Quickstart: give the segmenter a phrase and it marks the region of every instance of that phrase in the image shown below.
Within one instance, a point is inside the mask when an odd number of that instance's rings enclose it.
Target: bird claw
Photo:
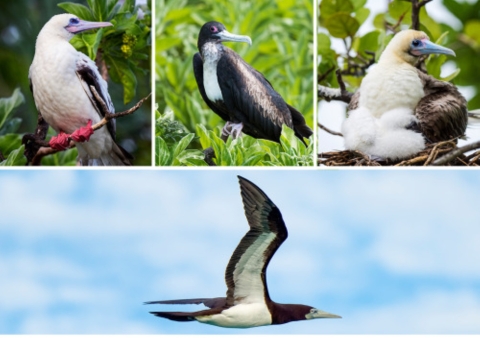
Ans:
[[[243,123],[233,123],[229,121],[228,120],[222,130],[222,136],[227,137],[231,135],[233,139],[240,137],[242,133]]]
[[[70,138],[76,142],[85,142],[89,140],[94,131],[92,127],[92,120],[88,120],[87,126],[83,127],[82,127],[75,131],[70,135]]]
[[[68,148],[69,146],[70,141],[69,139],[69,135],[63,132],[60,132],[57,136],[53,136],[50,140],[49,142],[49,146],[53,149],[58,150],[64,150]]]

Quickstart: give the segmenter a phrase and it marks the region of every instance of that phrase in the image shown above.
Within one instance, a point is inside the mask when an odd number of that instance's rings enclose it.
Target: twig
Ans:
[[[319,83],[323,81],[334,69],[335,71],[335,66],[333,66],[327,70],[324,74],[319,74],[317,77],[317,83]]]
[[[432,1],[433,0],[409,0],[412,4],[412,14],[411,18],[412,20],[412,24],[411,28],[415,30],[419,30],[420,28],[420,15],[419,15],[421,8],[427,4],[428,3]]]
[[[477,142],[472,143],[456,149],[443,156],[435,161],[434,161],[432,165],[442,165],[447,163],[454,159],[460,155],[472,150],[480,148],[480,141],[475,141]]]
[[[326,127],[320,123],[317,123],[318,127],[331,134],[336,136],[340,136],[343,137],[343,134],[339,132],[334,131]]]

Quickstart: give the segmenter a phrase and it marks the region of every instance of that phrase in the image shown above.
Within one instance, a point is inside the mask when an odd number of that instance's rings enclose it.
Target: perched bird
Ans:
[[[453,50],[432,43],[424,32],[412,30],[406,30],[396,34],[382,54],[377,65],[370,70],[363,80],[359,89],[353,96],[349,106],[349,115],[342,126],[346,149],[358,150],[370,155],[386,159],[401,159],[410,157],[425,148],[425,141],[430,143],[464,136],[468,119],[465,99],[452,84],[438,80],[415,68],[420,56],[431,54],[443,54],[455,56]]]
[[[287,237],[287,230],[279,210],[264,192],[251,182],[239,176],[240,188],[246,216],[249,224],[250,229],[240,242],[231,257],[226,269],[225,276],[227,287],[226,297],[189,299],[147,302],[146,304],[203,304],[210,309],[193,312],[150,312],[156,316],[176,321],[194,321],[223,327],[236,328],[247,328],[266,325],[284,324],[293,321],[321,318],[342,318],[307,305],[287,304],[282,304],[271,301],[266,282],[266,269],[271,259],[277,250]]]
[[[48,124],[60,134],[49,142],[53,148],[68,148],[69,137],[75,141],[78,152],[78,160],[81,165],[130,165],[131,155],[115,142],[115,119],[110,120],[107,125],[93,132],[91,125],[100,121],[104,115],[99,102],[93,94],[90,87],[93,86],[107,106],[110,113],[115,113],[114,108],[108,92],[108,86],[101,76],[96,65],[89,57],[75,49],[68,41],[76,34],[91,29],[112,26],[110,22],[92,22],[84,21],[71,14],[61,14],[52,17],[44,26],[37,37],[35,49],[35,55],[29,71],[29,76],[31,88],[37,109]]]
[[[230,135],[234,138],[240,136],[242,132],[255,138],[260,138],[279,142],[282,126],[284,124],[294,130],[296,136],[302,140],[312,135],[311,129],[307,126],[303,115],[285,102],[263,75],[248,64],[234,51],[222,45],[222,41],[234,41],[251,43],[250,37],[231,34],[225,29],[224,25],[218,22],[208,22],[201,27],[197,44],[199,52],[194,55],[193,61],[194,73],[199,90],[206,104],[227,123],[221,132],[224,139]]]

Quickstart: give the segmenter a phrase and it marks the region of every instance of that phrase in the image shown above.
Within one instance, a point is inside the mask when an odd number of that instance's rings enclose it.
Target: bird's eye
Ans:
[[[216,26],[211,26],[210,29],[210,31],[214,33],[218,32],[218,30]]]
[[[69,23],[74,25],[79,24],[79,19],[75,18],[71,18],[69,21]]]
[[[416,47],[420,46],[421,42],[421,41],[416,39],[412,41],[412,46]]]

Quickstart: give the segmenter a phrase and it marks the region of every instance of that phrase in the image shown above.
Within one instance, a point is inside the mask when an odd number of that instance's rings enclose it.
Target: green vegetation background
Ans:
[[[54,15],[66,12],[57,4],[66,1],[50,0],[16,0],[14,1],[0,1],[0,98],[11,97],[15,89],[19,87],[24,99],[24,104],[17,93],[13,99],[19,106],[9,115],[9,119],[0,129],[0,150],[6,157],[16,146],[20,147],[19,141],[24,133],[34,133],[37,121],[37,112],[32,95],[29,88],[28,71],[34,55],[36,38],[43,25]],[[117,141],[135,156],[134,165],[151,165],[151,103],[147,101],[142,108],[130,116],[118,119],[117,124]],[[108,82],[110,95],[117,111],[124,111],[151,92],[150,52],[146,60],[138,59],[140,67],[135,70],[137,84],[135,96],[128,103],[124,103],[124,85],[112,81]],[[76,148],[44,158],[42,163],[48,165],[75,165]],[[20,157],[14,164],[20,165],[25,163],[25,159]],[[87,1],[72,0],[71,2],[87,5]],[[108,0],[88,0],[92,3],[110,1]],[[53,135],[54,131],[50,130],[49,135]]]
[[[209,109],[203,101],[197,87],[193,72],[192,59],[197,50],[197,38],[201,26],[208,21],[218,21],[223,23],[228,31],[235,34],[247,35],[252,38],[252,46],[242,43],[226,43],[225,45],[234,50],[256,69],[263,73],[273,86],[287,102],[303,113],[309,125],[313,130],[313,8],[311,0],[220,1],[216,0],[156,0],[156,44],[155,48],[156,66],[156,100],[158,107],[156,133],[160,138],[161,147],[157,144],[157,153],[156,164],[161,165],[201,165],[201,153],[192,161],[174,161],[176,157],[186,148],[204,149],[206,145],[224,147],[216,141],[225,122]],[[253,159],[254,154],[242,154],[237,156],[232,152],[224,160],[218,159],[218,165],[260,165],[258,161],[247,160],[246,157]],[[293,150],[287,165],[300,165],[303,160],[293,159],[298,154],[304,155],[309,151],[302,149]],[[241,148],[251,147],[254,142],[246,137],[246,141],[239,141]],[[267,150],[268,146],[261,142],[262,154]],[[173,126],[165,121],[174,119],[178,123]],[[189,133],[196,133],[195,138],[186,138]],[[170,152],[170,158],[162,158],[162,154],[166,154]],[[182,138],[182,149],[177,149]],[[266,160],[263,165],[274,165]],[[242,151],[236,147],[237,155]]]
[[[339,68],[343,70],[349,69],[347,60],[362,65],[363,60],[368,60],[370,56],[367,51],[375,52],[377,61],[381,53],[392,37],[391,32],[410,28],[412,5],[409,1],[394,0],[389,4],[387,12],[376,15],[373,22],[375,29],[361,36],[358,32],[360,27],[370,15],[370,10],[365,7],[367,0],[321,0],[319,7],[319,24],[328,30],[328,34],[324,33],[318,33],[318,53],[320,60],[318,71],[321,85],[338,88],[338,83],[333,69]],[[443,55],[433,55],[428,57],[426,64],[428,73],[436,78],[452,82],[457,85],[464,86],[471,86],[475,91],[474,97],[467,103],[470,110],[480,108],[480,83],[479,79],[480,69],[480,7],[480,0],[472,3],[450,0],[441,0],[446,9],[462,23],[462,27],[457,29],[447,24],[437,22],[428,15],[429,3],[420,10],[420,29],[429,35],[431,40],[454,50],[456,54],[454,58]],[[355,91],[359,86],[364,74],[360,73],[343,77],[350,91]],[[349,52],[345,54],[337,54],[331,47],[330,38],[343,39],[345,45]],[[441,67],[447,61],[455,64],[456,70],[444,77],[440,77]]]

